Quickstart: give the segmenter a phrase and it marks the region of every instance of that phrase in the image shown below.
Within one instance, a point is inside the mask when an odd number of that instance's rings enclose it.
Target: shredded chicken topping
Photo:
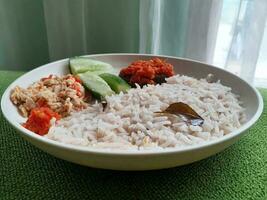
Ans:
[[[51,75],[47,78],[43,78],[39,81],[33,84],[26,89],[16,86],[13,90],[10,97],[12,102],[17,105],[19,110],[24,117],[28,117],[32,109],[36,107],[41,107],[46,106],[50,108],[55,112],[59,114],[63,117],[69,115],[71,111],[75,110],[78,111],[82,109],[87,107],[88,103],[85,102],[89,100],[89,98],[79,80],[72,75],[70,74],[60,77],[55,75]]]

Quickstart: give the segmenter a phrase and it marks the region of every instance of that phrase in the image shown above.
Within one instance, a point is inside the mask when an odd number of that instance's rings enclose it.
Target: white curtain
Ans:
[[[186,1],[170,0],[142,0],[139,4],[139,36],[138,38],[139,52],[144,53],[171,55],[189,58],[217,65],[225,68],[239,75],[249,82],[253,82],[265,26],[267,13],[267,0],[191,0]],[[95,16],[88,14],[93,11],[91,7],[96,8],[97,4],[111,8],[111,12],[117,12],[112,10],[112,6],[116,7],[119,5],[114,0],[112,4],[106,2],[99,1],[92,4],[85,0],[76,0],[75,4],[71,1],[61,1],[45,0],[44,5],[49,47],[49,54],[51,59],[56,59],[65,55],[79,53],[86,54],[92,44],[91,37],[95,37],[94,30],[87,28],[97,23],[99,27],[106,25],[97,20],[101,18],[90,18]],[[120,14],[116,20],[122,20],[122,23],[131,24],[136,12],[132,6],[132,2],[127,1],[122,3],[127,12]],[[233,16],[229,25],[232,29],[228,32],[221,28],[224,24],[222,15],[227,15],[227,9],[231,3]],[[121,42],[129,43],[136,42],[135,27],[131,28],[123,34],[128,36],[121,39]],[[130,50],[135,44],[127,44],[125,48]],[[110,37],[110,34],[102,35],[104,37]],[[102,45],[98,37],[96,42]],[[108,15],[111,13],[101,13],[101,15]],[[106,39],[105,42],[113,43]],[[60,43],[64,37],[64,43]],[[127,13],[127,17],[122,16]],[[226,43],[220,46],[222,42]]]
[[[2,0],[0,4],[0,69],[18,69],[27,70],[50,61],[77,55],[112,52],[136,52],[169,55],[193,59],[212,64],[226,69],[240,76],[251,83],[255,80],[260,80],[261,84],[267,87],[267,33],[266,29],[267,7],[267,0],[109,0],[45,0],[41,1],[31,0],[18,1]]]
[[[259,56],[266,24],[267,14],[267,0],[255,0],[253,1],[243,0],[240,1],[237,9],[237,13],[233,23],[231,32],[232,37],[227,54],[225,61],[225,68],[235,73],[236,73],[249,82],[253,82],[255,75],[256,68]]]
[[[197,60],[212,63],[218,28],[220,19],[223,0],[218,0],[216,1],[210,0],[201,1],[197,0],[184,1],[183,5],[181,1],[143,0],[145,1],[141,1],[140,8],[140,52],[151,53],[156,54],[179,55],[183,57],[191,58]]]
[[[50,59],[54,60],[71,56],[96,53],[117,52],[137,52],[139,43],[139,32],[137,28],[139,23],[139,1],[125,0],[106,1],[106,0],[43,0],[47,34]]]
[[[183,53],[179,55],[181,56],[194,59],[217,65],[226,69],[240,76],[252,84],[255,78],[255,73],[263,39],[263,35],[266,28],[267,8],[267,0],[213,0],[204,0],[206,1],[193,0],[189,1],[188,12],[186,15],[187,21],[187,26],[185,26],[185,34],[183,38],[185,44]],[[173,31],[172,27],[179,27],[179,16],[172,13],[170,12],[174,10],[165,9],[169,5],[175,7],[174,2],[157,0],[152,2],[147,0],[141,2],[140,28],[141,36],[140,52],[151,52],[157,54],[170,54],[176,55],[181,46],[181,42],[176,42],[178,38],[177,32]],[[228,17],[221,15],[233,14],[230,21],[230,23],[223,19]],[[170,25],[169,29],[163,29],[163,23]],[[224,28],[227,24],[231,31]],[[167,17],[163,12],[168,12]],[[147,11],[149,14],[149,18],[147,18]],[[230,12],[226,9],[232,9]],[[151,34],[151,40],[148,39]],[[262,85],[266,86],[267,82]],[[267,60],[267,56],[263,59]]]

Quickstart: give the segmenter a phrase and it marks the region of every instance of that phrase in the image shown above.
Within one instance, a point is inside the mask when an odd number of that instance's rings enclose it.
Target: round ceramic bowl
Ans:
[[[246,133],[245,131],[253,125],[261,115],[263,108],[263,104],[262,97],[256,89],[240,78],[222,69],[195,61],[166,56],[155,56],[166,59],[174,66],[176,73],[191,76],[197,78],[205,78],[210,73],[214,74],[217,80],[221,80],[221,83],[232,88],[232,91],[240,96],[243,105],[246,109],[247,121],[242,127],[219,139],[194,146],[189,146],[182,149],[174,149],[151,151],[133,151],[117,150],[95,149],[91,147],[83,147],[66,144],[51,140],[36,134],[22,127],[20,124],[26,120],[20,116],[16,108],[10,100],[10,91],[17,85],[22,87],[26,87],[43,77],[53,74],[60,75],[69,73],[68,63],[68,59],[60,60],[37,68],[23,75],[13,82],[6,90],[2,97],[1,104],[1,108],[4,115],[8,122],[17,130],[20,135],[35,146],[52,155],[65,160],[87,166],[99,168],[119,170],[147,170],[167,168],[188,164],[208,157],[221,151],[228,147],[237,141],[240,137]],[[99,54],[97,55],[89,55],[88,57],[110,63],[119,70],[120,68],[128,65],[133,61],[141,59],[146,60],[156,55],[132,54]]]

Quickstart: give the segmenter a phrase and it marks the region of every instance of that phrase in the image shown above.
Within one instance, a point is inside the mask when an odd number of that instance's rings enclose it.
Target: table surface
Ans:
[[[241,140],[224,151],[207,159],[185,166],[162,170],[155,171],[135,172],[124,172],[95,169],[82,166],[58,159],[48,154],[41,151],[22,139],[10,125],[5,121],[1,111],[0,115],[0,199],[116,199],[218,199],[235,200],[250,199],[254,200],[258,199],[267,200],[267,112],[266,106],[260,119],[247,133]],[[5,88],[17,77],[23,72],[16,72],[0,71],[0,96],[4,92]],[[267,90],[260,89],[265,105],[267,100]]]

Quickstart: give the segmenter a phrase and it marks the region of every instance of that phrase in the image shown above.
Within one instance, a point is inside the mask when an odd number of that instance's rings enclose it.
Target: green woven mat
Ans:
[[[265,106],[264,113],[261,118],[254,127],[249,130],[247,135],[243,137],[240,141],[224,151],[207,159],[185,166],[164,170],[141,172],[122,172],[94,169],[73,164],[53,157],[39,150],[23,140],[3,118],[2,113],[0,115],[0,199],[116,199],[190,199],[218,199],[218,200],[267,199],[267,111]],[[9,83],[22,73],[16,72],[0,72],[0,93],[1,95]],[[267,90],[260,90],[264,98],[265,105],[267,104]]]

